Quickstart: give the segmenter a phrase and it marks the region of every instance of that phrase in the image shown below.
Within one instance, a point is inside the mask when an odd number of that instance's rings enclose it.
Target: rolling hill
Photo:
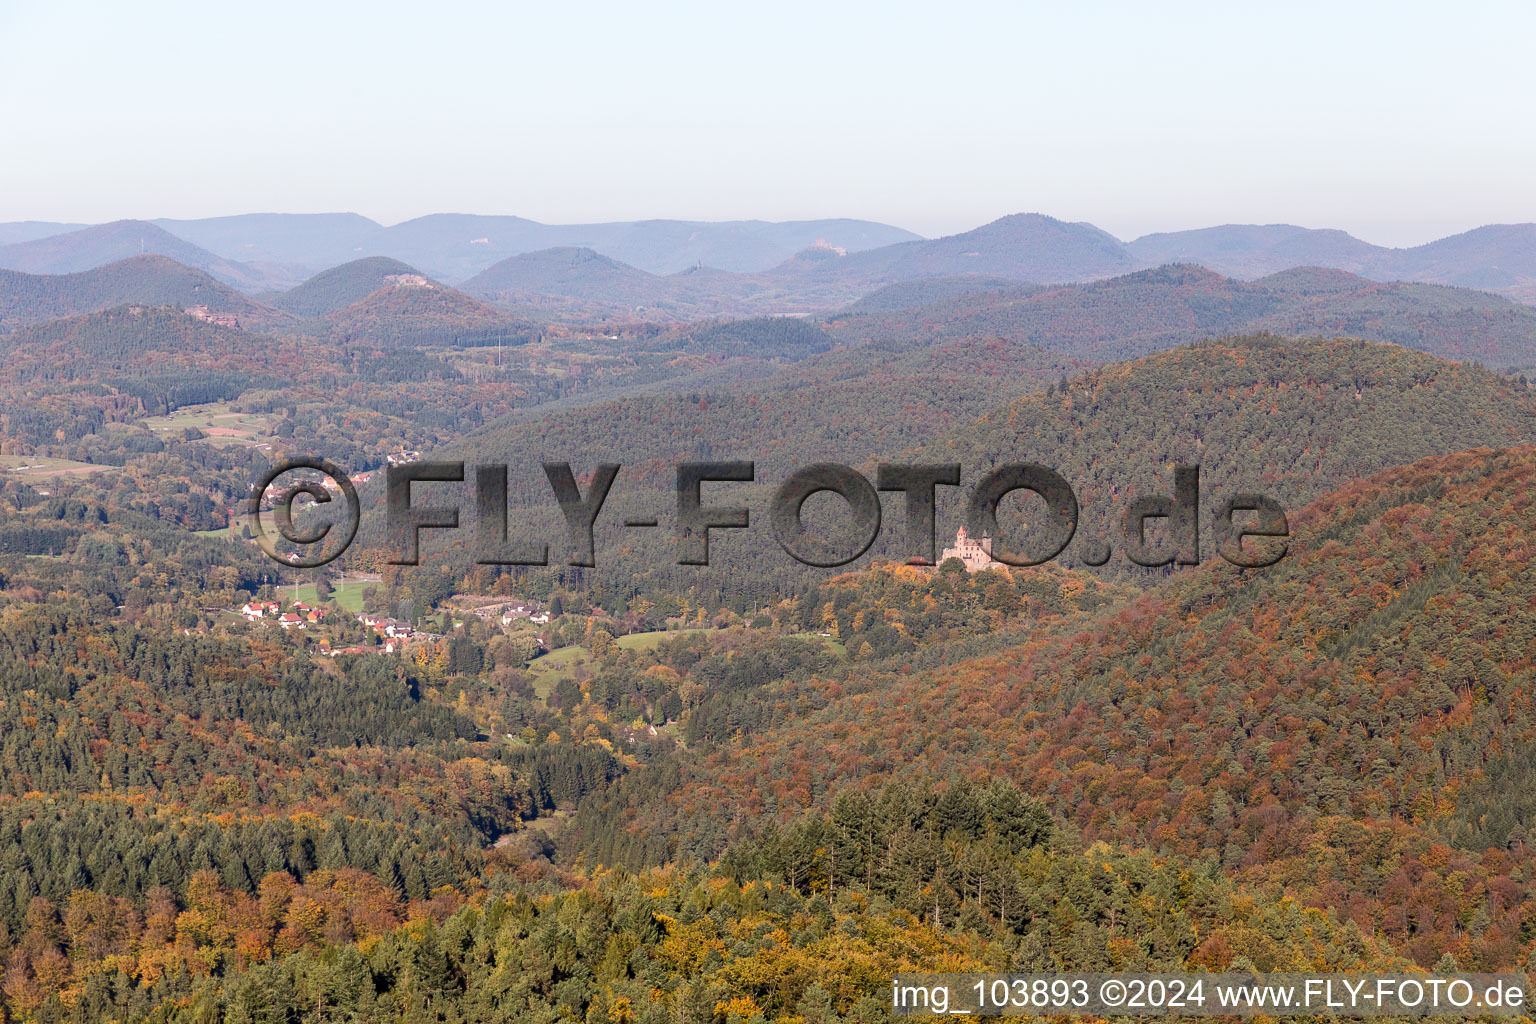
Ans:
[[[1001,406],[918,452],[925,461],[956,461],[979,472],[1018,453],[1057,470],[1074,485],[1080,504],[1101,522],[1108,503],[1123,506],[1131,495],[1170,490],[1174,463],[1200,464],[1202,492],[1213,495],[1257,490],[1294,509],[1349,481],[1421,458],[1479,447],[1536,443],[1536,401],[1527,388],[1477,366],[1451,362],[1400,347],[1349,340],[1295,340],[1263,335],[1202,343],[1086,372],[1050,389]]]
[[[311,329],[331,339],[347,342],[367,342],[384,346],[439,345],[520,344],[538,336],[538,329],[455,289],[449,288],[416,274],[386,275],[384,285],[358,301],[310,322]]]
[[[1010,215],[967,232],[932,240],[911,241],[848,256],[822,265],[817,274],[849,282],[857,281],[862,289],[904,280],[964,274],[995,275],[1024,281],[1055,282],[1106,277],[1134,269],[1135,264],[1119,240],[1090,224],[1065,222],[1036,213]]]
[[[666,287],[663,279],[583,247],[549,248],[517,255],[497,263],[464,283],[463,290],[469,294],[506,305],[537,304],[541,299],[558,298],[577,300],[584,306],[623,308],[653,304],[663,300]]]
[[[918,238],[913,233],[880,223],[843,218],[787,222],[653,220],[564,225],[546,224],[520,217],[461,214],[433,214],[386,227],[354,213],[314,214],[262,213],[198,219],[163,218],[148,222],[176,237],[230,261],[265,266],[274,279],[285,272],[292,279],[365,256],[386,256],[420,267],[441,278],[460,282],[513,255],[556,247],[587,247],[656,274],[668,274],[703,265],[742,273],[768,269],[820,240],[854,252]],[[57,236],[83,229],[87,225],[38,222],[0,223],[0,246]]]
[[[284,271],[239,263],[195,246],[148,222],[124,220],[42,238],[0,246],[0,267],[35,274],[59,274],[76,273],[143,254],[163,255],[186,266],[203,271],[225,283],[248,292],[295,284]]]
[[[196,219],[157,219],[151,222],[180,238],[226,258],[248,263],[285,265],[295,268],[308,268],[311,272],[356,258],[365,242],[383,229],[378,223],[354,213],[316,214],[285,214],[263,213]]]
[[[1418,246],[1396,249],[1373,245],[1336,230],[1311,230],[1288,225],[1235,225],[1143,236],[1127,244],[1126,249],[1141,264],[1192,262],[1233,277],[1252,279],[1299,266],[1317,266],[1346,270],[1379,281],[1416,281],[1490,290],[1524,302],[1536,299],[1536,223],[1486,226]]]
[[[932,305],[972,293],[1002,291],[1018,292],[1029,287],[1017,279],[982,275],[959,275],[947,277],[925,278],[891,284],[865,295],[841,312],[855,316],[888,313]]]
[[[1439,285],[1379,283],[1338,271],[1304,268],[1245,283],[1196,266],[1173,265],[1088,284],[966,293],[930,305],[867,313],[858,305],[832,318],[833,331],[846,339],[889,336],[953,339],[976,336],[1024,341],[1076,358],[1102,362],[1135,357],[1220,334],[1269,331],[1291,335],[1347,336],[1394,343],[1455,359],[1474,359],[1496,367],[1528,366],[1536,361],[1536,310],[1488,293]]]
[[[1316,230],[1281,224],[1269,225],[1231,225],[1143,236],[1125,245],[1131,256],[1143,264],[1196,263],[1225,275],[1240,278],[1256,278],[1299,266],[1320,266],[1360,273],[1373,265],[1386,250],[1337,230]]]
[[[687,849],[694,822],[706,832],[734,814],[785,815],[847,787],[902,781],[924,788],[935,778],[1011,779],[1080,829],[1084,839],[1128,844],[1171,856],[1207,858],[1257,890],[1281,892],[1380,934],[1424,967],[1451,950],[1461,964],[1493,965],[1515,959],[1536,905],[1536,886],[1519,865],[1536,819],[1536,804],[1527,797],[1531,767],[1535,569],[1523,540],[1536,532],[1536,448],[1440,455],[1344,486],[1292,516],[1292,556],[1268,570],[1244,573],[1219,562],[1190,570],[1128,605],[1106,608],[1091,622],[1043,628],[1016,649],[927,672],[878,663],[862,673],[759,693],[757,703],[796,700],[811,712],[692,751],[684,765],[629,775],[626,795],[589,801],[574,833],[590,837],[611,826],[634,841],[669,833],[672,849]],[[853,576],[821,593],[836,622],[880,618],[881,582]],[[1481,909],[1475,925],[1435,895],[1453,874],[1457,891]]]
[[[145,251],[167,255],[248,291],[291,286],[317,270],[369,256],[387,256],[451,283],[465,282],[510,257],[552,249],[589,249],[611,260],[662,278],[710,268],[714,275],[706,292],[693,286],[688,304],[706,306],[704,316],[835,309],[888,284],[948,276],[991,276],[1010,280],[1061,283],[1095,280],[1171,263],[1194,263],[1236,279],[1251,280],[1305,265],[1341,269],[1378,281],[1412,281],[1485,289],[1522,301],[1536,301],[1536,224],[1488,225],[1412,248],[1379,247],[1340,231],[1281,224],[1223,226],[1150,234],[1125,243],[1094,226],[1031,213],[1010,215],[966,232],[929,240],[884,224],[846,219],[783,222],[654,220],[554,226],[514,216],[435,214],[386,227],[354,214],[255,214],[192,220],[123,221],[94,227],[40,222],[0,223],[0,266],[37,273],[78,271]],[[597,297],[620,307],[626,298],[617,294]]]
[[[186,267],[165,256],[143,255],[73,274],[37,275],[14,271],[0,271],[0,330],[136,303],[146,305],[179,307],[206,306],[211,312],[234,314],[242,325],[268,330],[292,319],[247,297],[204,272]]]
[[[25,381],[95,381],[115,374],[148,375],[205,374],[231,377],[255,372],[269,375],[268,362],[281,356],[281,345],[272,337],[191,317],[177,307],[128,304],[105,310],[21,327],[5,338],[4,372],[9,379]]]
[[[598,529],[598,567],[583,577],[600,595],[697,587],[764,598],[803,587],[813,577],[778,550],[762,519],[773,490],[788,473],[808,462],[830,460],[863,465],[876,455],[897,455],[974,419],[999,403],[1042,388],[1079,367],[1032,346],[960,343],[947,347],[875,344],[816,353],[826,340],[811,323],[792,320],[729,323],[691,330],[672,344],[720,359],[718,376],[703,373],[593,401],[573,401],[514,412],[433,453],[433,457],[508,465],[508,493],[522,537],[559,529],[541,462],[569,460],[580,474],[607,460],[624,466]],[[677,462],[702,459],[751,459],[757,463],[757,483],[730,487],[730,492],[752,504],[758,529],[724,539],[711,555],[712,566],[677,577],[671,525]],[[365,513],[359,537],[369,559],[384,545],[382,505]],[[467,559],[467,536],[424,535],[428,551],[450,544],[449,562]],[[625,516],[660,516],[661,528],[641,535],[618,526]]]
[[[463,284],[464,291],[524,316],[576,322],[599,320],[643,320],[667,323],[723,317],[751,317],[800,310],[806,304],[792,300],[787,303],[758,301],[784,292],[764,280],[769,275],[745,275],[704,267],[665,276],[654,275],[584,247],[563,247],[524,253],[502,260]]]
[[[392,283],[391,279],[406,276],[423,276],[414,267],[386,257],[367,257],[325,270],[287,291],[262,294],[261,298],[272,306],[303,317],[317,317],[337,312],[364,299]]]
[[[819,460],[849,463],[871,476],[876,461],[961,463],[962,487],[939,489],[938,536],[948,540],[962,521],[963,497],[985,472],[1001,462],[1027,459],[1054,468],[1070,482],[1082,507],[1078,540],[1107,539],[1114,554],[1102,573],[1143,584],[1157,583],[1165,572],[1132,566],[1121,551],[1119,517],[1134,496],[1171,492],[1175,462],[1198,463],[1206,511],[1234,492],[1258,491],[1291,510],[1358,477],[1419,458],[1481,446],[1536,443],[1536,403],[1525,386],[1483,369],[1392,346],[1355,341],[1298,341],[1260,336],[1192,346],[1079,374],[1052,353],[1018,343],[963,341],[941,348],[895,344],[837,349],[783,368],[775,376],[726,389],[687,389],[512,414],[445,448],[441,456],[509,465],[509,495],[528,536],[559,529],[540,463],[567,460],[581,473],[606,460],[625,466],[597,532],[597,567],[583,577],[597,593],[689,586],[754,601],[801,592],[831,574],[797,565],[777,547],[765,519],[772,491],[793,470]],[[753,509],[753,530],[728,532],[711,550],[710,565],[677,579],[671,525],[676,462],[701,459],[755,461],[757,483],[718,486],[719,493]],[[886,504],[887,529],[855,566],[906,555],[899,500]],[[663,528],[642,534],[617,526],[627,515],[657,516]],[[378,544],[382,522],[365,515],[364,541]],[[454,560],[466,557],[468,539],[462,536],[432,538],[455,546]],[[1083,564],[1076,545],[1061,556],[1071,566]],[[1005,513],[1005,530],[1029,525]]]

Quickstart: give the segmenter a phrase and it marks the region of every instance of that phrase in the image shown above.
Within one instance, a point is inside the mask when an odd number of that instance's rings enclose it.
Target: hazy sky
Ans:
[[[387,223],[437,211],[517,214],[548,222],[667,217],[706,219],[850,216],[887,221],[931,236],[965,229],[1010,212],[1033,211],[1094,223],[1122,237],[1227,222],[1286,222],[1346,229],[1378,244],[1412,244],[1488,222],[1536,221],[1535,3],[1406,3],[842,3],[467,3],[454,0],[264,3],[0,1],[0,220],[210,216],[237,212],[354,210]]]

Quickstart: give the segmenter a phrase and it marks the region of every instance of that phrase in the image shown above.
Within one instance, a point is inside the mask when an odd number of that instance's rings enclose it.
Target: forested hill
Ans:
[[[1256,277],[1300,266],[1316,265],[1354,272],[1382,281],[1424,281],[1493,290],[1529,302],[1536,277],[1536,224],[1490,224],[1414,247],[1394,249],[1371,245],[1338,230],[1310,230],[1288,225],[1233,225],[1145,236],[1128,244],[1127,252],[1143,263],[1196,262],[1231,276]]]
[[[31,338],[92,332],[102,317],[120,322],[120,310],[161,308],[220,320],[224,328],[273,333],[292,341],[308,338],[368,344],[381,348],[451,344],[520,343],[538,335],[527,322],[423,276],[408,265],[381,257],[356,261],[320,274],[292,290],[249,298],[206,273],[157,255],[145,254],[80,273],[49,275],[0,270],[0,331],[19,330],[11,344],[26,346]],[[140,343],[157,344],[151,335],[139,330]],[[160,350],[173,353],[177,346],[168,342]],[[80,320],[90,314],[98,320]]]
[[[825,279],[882,284],[911,279],[966,274],[996,275],[1026,281],[1058,282],[1103,277],[1132,270],[1137,265],[1117,239],[1091,224],[1068,222],[1036,213],[1008,215],[966,232],[930,240],[909,241],[849,255],[822,266],[817,273]]]
[[[331,268],[312,277],[290,290],[265,294],[260,297],[273,306],[302,317],[317,317],[336,312],[364,299],[402,276],[421,276],[421,272],[405,263],[385,257],[369,257]]]
[[[766,459],[769,470],[790,468],[810,455],[862,463],[899,457],[914,447],[920,457],[961,461],[970,476],[1007,459],[1024,457],[1055,466],[1082,486],[1083,501],[1142,487],[1165,488],[1165,469],[1177,461],[1204,462],[1216,487],[1276,485],[1290,501],[1306,501],[1348,479],[1422,457],[1474,447],[1536,441],[1536,404],[1524,386],[1490,371],[1393,346],[1349,340],[1298,340],[1262,335],[1197,344],[1136,361],[1067,374],[1072,366],[1028,345],[975,339],[936,346],[896,342],[847,347],[814,356],[730,394],[717,391],[641,396],[547,413],[531,410],[490,425],[449,450],[511,464],[514,478],[528,473],[542,498],[539,464],[546,457],[589,462],[663,460],[703,457]],[[668,485],[670,467],[657,478]]]
[[[249,370],[261,366],[282,346],[271,337],[199,320],[175,307],[130,304],[86,315],[23,327],[6,339],[5,373],[19,380],[99,380],[101,374],[164,372],[195,369],[213,371]]]
[[[876,344],[824,352],[790,362],[825,343],[820,331],[801,320],[727,323],[690,332],[687,345],[728,356],[727,369],[755,342],[770,342],[760,356],[788,356],[775,373],[722,386],[678,386],[662,393],[645,392],[597,402],[515,412],[439,450],[434,457],[508,465],[510,499],[528,536],[559,520],[541,464],[546,461],[570,461],[584,484],[598,462],[618,462],[624,467],[605,507],[599,529],[598,571],[586,575],[604,599],[657,586],[686,589],[696,582],[768,598],[778,586],[799,587],[804,576],[762,529],[722,543],[720,567],[676,577],[670,527],[642,537],[612,525],[626,516],[671,515],[677,462],[704,459],[750,459],[758,464],[758,483],[734,488],[762,511],[782,477],[809,462],[833,460],[861,465],[878,456],[899,454],[976,418],[993,405],[1045,387],[1078,367],[1031,346],[958,343],[938,347]],[[366,502],[360,537],[368,558],[382,558],[382,502]],[[468,557],[457,537],[450,560]],[[430,550],[443,539],[424,533]]]
[[[1207,342],[1091,371],[996,409],[915,453],[922,460],[960,462],[972,482],[993,465],[1021,458],[1054,468],[1071,483],[1084,510],[1080,537],[1118,537],[1118,514],[1136,494],[1172,493],[1174,464],[1200,465],[1203,507],[1212,511],[1219,498],[1243,491],[1259,492],[1293,509],[1351,480],[1428,456],[1479,447],[1536,443],[1536,401],[1524,385],[1474,365],[1453,363],[1403,348],[1352,340],[1295,340],[1263,335]]]
[[[1042,289],[1033,286],[962,293],[925,305],[891,309],[858,305],[829,319],[835,333],[848,338],[907,336],[943,339],[979,336],[1021,340],[1078,358],[1104,362],[1140,356],[1217,335],[1269,331],[1295,336],[1347,336],[1398,344],[1454,359],[1476,360],[1499,368],[1536,363],[1536,310],[1487,293],[1438,285],[1383,284],[1335,271],[1306,268],[1250,283],[1229,279],[1194,265],[1172,265],[1093,283]]]
[[[1521,961],[1532,938],[1536,891],[1521,854],[1536,824],[1536,802],[1528,797],[1536,710],[1536,573],[1528,538],[1536,534],[1536,448],[1433,457],[1344,487],[1292,516],[1291,555],[1260,573],[1216,563],[1186,572],[1131,604],[1104,610],[1093,624],[1040,629],[1025,644],[999,655],[929,671],[880,668],[794,689],[813,712],[695,749],[680,769],[632,772],[618,797],[590,801],[574,838],[596,850],[691,849],[693,835],[739,813],[789,814],[826,804],[841,787],[935,775],[1012,779],[1092,839],[1130,843],[1166,855],[1212,859],[1261,892],[1274,887],[1374,930],[1424,966],[1451,950],[1462,965]],[[905,591],[852,575],[819,593],[811,606],[786,604],[774,614],[799,623],[877,621]],[[1436,896],[1453,876],[1458,897],[1448,903]],[[762,694],[770,707],[788,691]]]
[[[464,288],[469,294],[513,302],[534,295],[556,295],[608,303],[629,303],[650,301],[658,277],[583,247],[559,247],[514,256],[498,263],[465,282]]]
[[[289,318],[250,299],[202,271],[187,267],[161,255],[142,255],[78,273],[50,275],[0,270],[0,332],[39,322],[98,311],[130,303],[187,307],[204,305],[213,312],[233,314],[242,325],[263,329],[277,326]]]
[[[285,287],[293,282],[282,268],[256,266],[221,257],[175,236],[155,225],[146,221],[123,220],[47,237],[0,246],[0,267],[36,274],[63,274],[79,272],[147,253],[158,254],[203,271],[232,286],[252,291],[273,287]]]
[[[565,403],[550,412],[537,407],[508,415],[446,448],[442,454],[509,464],[514,496],[520,481],[528,483],[539,502],[548,496],[539,463],[550,458],[590,465],[603,460],[624,462],[647,486],[672,487],[674,461],[695,457],[758,458],[767,471],[788,470],[809,454],[860,462],[881,452],[899,452],[968,422],[999,403],[1042,388],[1079,367],[1029,345],[964,343],[933,347],[896,342],[821,351],[829,340],[812,322],[776,318],[702,325],[681,335],[676,342],[686,351],[709,355],[726,369],[738,362],[769,362],[770,372],[746,376],[729,387],[679,386],[662,393],[645,392],[587,404]]]
[[[366,297],[307,325],[312,333],[335,340],[367,342],[384,347],[435,345],[521,344],[538,336],[538,328],[465,294],[414,274],[392,278]]]
[[[947,301],[958,296],[981,292],[1006,291],[1015,292],[1040,290],[1041,286],[1029,286],[1016,279],[981,275],[957,275],[945,277],[926,278],[895,283],[873,291],[852,304],[843,312],[848,315],[875,315],[928,306]]]
[[[1081,509],[1078,541],[1104,539],[1114,551],[1104,572],[1155,583],[1166,572],[1131,565],[1122,550],[1120,517],[1134,497],[1172,493],[1175,463],[1200,464],[1203,509],[1207,521],[1223,498],[1254,490],[1293,510],[1352,479],[1417,459],[1476,447],[1536,443],[1536,404],[1525,386],[1489,371],[1392,346],[1353,341],[1297,341],[1265,336],[1208,343],[1058,379],[1061,371],[1037,350],[1003,343],[926,348],[842,349],[793,365],[768,382],[738,391],[639,396],[547,413],[515,414],[442,450],[445,457],[506,464],[516,520],[525,535],[560,536],[558,512],[540,467],[544,461],[569,461],[585,483],[599,461],[624,465],[597,525],[596,569],[582,573],[599,604],[691,588],[747,605],[805,591],[836,572],[799,566],[777,546],[765,518],[773,491],[791,471],[815,461],[842,461],[871,474],[877,461],[959,462],[963,486],[939,489],[939,536],[950,539],[962,521],[965,494],[991,467],[1025,459],[1054,468],[1074,487]],[[757,484],[719,484],[716,494],[753,508],[754,529],[719,534],[707,568],[677,568],[671,528],[676,463],[704,459],[751,459],[757,463]],[[857,565],[905,556],[898,495],[885,502],[886,529]],[[430,565],[468,566],[467,533],[427,535]],[[382,559],[382,518],[374,501],[361,533],[366,557]],[[659,516],[663,528],[642,533],[618,526],[626,516]],[[1083,565],[1076,543],[1061,555],[1065,565]],[[1004,529],[1025,527],[1004,508]]]

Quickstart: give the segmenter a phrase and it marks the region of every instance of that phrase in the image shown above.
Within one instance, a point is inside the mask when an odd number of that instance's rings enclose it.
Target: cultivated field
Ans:
[[[142,421],[146,427],[157,433],[173,433],[195,428],[207,436],[203,440],[210,444],[245,445],[263,443],[270,439],[274,417],[264,414],[242,413],[233,410],[228,403],[212,403],[203,405],[185,407],[165,416],[149,417]]]

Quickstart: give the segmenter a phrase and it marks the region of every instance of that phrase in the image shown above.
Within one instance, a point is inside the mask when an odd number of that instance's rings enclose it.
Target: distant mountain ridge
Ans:
[[[920,238],[911,232],[884,224],[847,218],[783,222],[654,220],[552,226],[520,217],[436,213],[387,227],[355,213],[321,214],[254,214],[187,220],[126,221],[94,226],[24,222],[0,224],[0,266],[36,272],[73,272],[140,252],[133,238],[103,254],[100,237],[70,238],[82,231],[112,235],[128,224],[147,238],[147,249],[195,266],[218,259],[263,270],[215,274],[233,284],[249,276],[259,278],[251,289],[290,287],[324,269],[369,256],[396,258],[450,283],[462,282],[509,256],[552,248],[587,247],[651,273],[667,274],[706,265],[740,273],[765,270],[822,241],[851,253]],[[158,231],[208,255],[201,257],[177,250]],[[52,244],[8,255],[9,246],[48,241]]]
[[[1384,250],[1338,230],[1313,230],[1278,223],[1274,225],[1227,225],[1186,231],[1145,235],[1126,244],[1126,249],[1138,262],[1158,264],[1173,263],[1197,263],[1229,276],[1253,278],[1300,266],[1320,266],[1360,273]]]
[[[150,222],[170,233],[227,258],[249,262],[278,264],[318,269],[349,261],[366,238],[383,229],[378,223],[355,213],[319,214],[267,214],[263,213],[187,220],[161,218]]]
[[[171,310],[223,326],[276,333],[286,338],[318,338],[383,345],[518,343],[539,333],[531,324],[431,279],[406,264],[380,257],[358,260],[324,272],[288,291],[248,296],[204,273],[159,255],[141,255],[76,274],[34,274],[0,269],[0,335],[9,332],[8,343],[55,323],[101,315],[93,323],[142,325],[143,320],[122,318],[123,309]],[[180,323],[175,317],[166,320],[157,314],[155,323]]]
[[[1045,288],[1033,286],[962,293],[925,305],[887,309],[860,303],[830,317],[834,332],[846,338],[910,337],[938,343],[966,338],[993,338],[1035,345],[1073,358],[1101,362],[1133,358],[1218,335],[1269,332],[1292,336],[1345,336],[1392,343],[1455,360],[1475,360],[1501,368],[1536,366],[1536,309],[1486,292],[1433,284],[1379,282],[1335,270],[1301,267],[1254,281],[1234,280],[1199,266],[1174,264],[1099,281]]]
[[[1536,301],[1536,225],[1493,226],[1412,249],[1384,250],[1337,231],[1314,231],[1286,226],[1238,226],[1143,238],[1127,245],[1089,224],[1063,222],[1037,213],[1007,217],[969,232],[932,240],[911,241],[857,253],[844,253],[826,245],[809,247],[773,269],[752,274],[734,274],[708,269],[666,276],[648,275],[603,256],[601,279],[579,272],[554,278],[535,269],[555,260],[554,252],[524,254],[496,265],[464,283],[465,290],[493,302],[530,302],[548,307],[552,295],[579,312],[583,302],[600,304],[603,311],[658,319],[824,312],[864,299],[888,312],[928,304],[921,299],[1022,288],[1107,280],[1176,263],[1196,265],[1241,282],[1306,268],[1313,275],[1342,272],[1354,275],[1353,285],[1334,277],[1332,289],[1359,290],[1367,284],[1394,281],[1478,289],[1513,299]],[[588,258],[585,270],[595,272],[599,262]]]
[[[776,267],[750,275],[705,268],[664,276],[648,274],[592,250],[555,249],[508,258],[462,284],[465,291],[489,301],[550,307],[550,297],[568,301],[552,304],[581,310],[581,302],[597,303],[605,313],[654,319],[667,319],[819,312],[843,306],[877,289],[912,281],[972,277],[1003,281],[1096,279],[1136,268],[1117,240],[1091,225],[1067,223],[1035,213],[1008,217],[969,232],[932,240],[916,240],[851,254],[824,242],[804,249]],[[950,291],[965,290],[951,282]]]
[[[572,225],[548,225],[518,217],[495,217],[439,213],[385,228],[362,243],[362,254],[391,255],[423,268],[451,282],[462,282],[508,257],[554,248],[587,248],[651,274],[673,274],[700,265],[740,273],[766,270],[821,240],[853,253],[919,238],[913,233],[887,225],[848,219],[782,222],[748,221],[710,222],[662,220]]]
[[[258,267],[233,261],[206,250],[145,221],[123,220],[0,247],[0,268],[35,274],[65,274],[81,272],[139,255],[157,254],[206,273],[226,283],[249,292],[297,284],[298,280],[279,269]]]
[[[1300,267],[1245,283],[1195,265],[1171,265],[1078,284],[1037,286],[990,275],[951,275],[896,282],[818,319],[839,344],[856,346],[870,341],[932,347],[979,344],[1028,345],[1082,365],[1132,358],[1215,336],[1265,331],[1294,336],[1361,337],[1505,369],[1536,367],[1536,309],[1486,292],[1431,284],[1377,282],[1338,270]],[[210,275],[162,256],[144,255],[74,274],[42,275],[0,270],[0,331],[125,305],[197,307],[233,316],[242,327],[276,333],[374,340],[382,344],[506,343],[540,334],[552,321],[568,320],[578,327],[606,319],[619,324],[646,320],[676,329],[722,319],[760,319],[798,301],[807,313],[854,288],[838,265],[847,258],[826,250],[811,251],[769,275],[740,275],[708,270],[665,276],[652,275],[587,249],[568,248],[516,256],[454,289],[393,258],[369,257],[324,271],[292,290],[247,296]]]
[[[1036,213],[1009,215],[967,232],[935,239],[903,243],[849,256],[839,262],[839,274],[882,279],[882,283],[956,274],[992,274],[1045,283],[1106,277],[1136,269],[1136,263],[1119,240],[1091,224],[1066,222]]]
[[[1099,362],[1133,358],[1213,336],[1267,331],[1290,335],[1349,336],[1398,344],[1458,360],[1475,360],[1504,368],[1536,365],[1536,309],[1487,292],[1435,284],[1383,283],[1329,268],[1295,268],[1254,281],[1235,280],[1196,265],[1169,265],[1081,283],[1044,286],[987,274],[934,276],[870,287],[889,270],[889,262],[868,276],[847,268],[856,257],[815,250],[763,275],[732,275],[708,271],[664,277],[649,275],[588,250],[551,250],[512,258],[466,282],[463,290],[520,316],[541,319],[608,317],[668,321],[784,312],[819,313],[846,343],[893,338],[942,344],[975,337],[1022,342],[1075,359]],[[966,258],[964,244],[949,244],[946,251],[912,257],[940,270]],[[838,312],[826,312],[826,304],[850,295],[858,299]],[[1087,258],[1096,258],[1093,236],[1084,234]]]
[[[38,221],[20,221],[0,224],[0,246],[15,244],[53,236],[82,229],[89,226],[85,224]]]
[[[1536,305],[1536,224],[1488,225],[1409,249],[1377,246],[1342,232],[1285,225],[1230,225],[1152,234],[1125,243],[1089,223],[1064,221],[1037,213],[1013,214],[962,233],[927,240],[890,225],[854,220],[696,222],[663,220],[553,226],[514,216],[435,214],[386,227],[357,214],[255,214],[197,220],[122,221],[85,228],[31,221],[0,225],[0,267],[35,273],[73,273],[142,253],[163,254],[249,292],[289,288],[325,269],[373,256],[399,260],[437,279],[493,299],[498,294],[561,296],[557,309],[594,301],[609,312],[640,306],[676,317],[773,314],[835,309],[888,285],[938,278],[975,277],[1053,284],[1098,280],[1171,263],[1195,263],[1229,277],[1252,280],[1303,266],[1340,270],[1378,281],[1405,281],[1477,288]],[[594,280],[541,288],[536,253],[585,249],[613,263],[604,271],[617,290],[604,292]]]
[[[1455,285],[1493,291],[1526,302],[1536,301],[1536,223],[1485,226],[1415,247],[1396,249],[1372,245],[1338,230],[1311,230],[1288,225],[1233,225],[1143,236],[1127,244],[1126,250],[1141,263],[1193,262],[1229,276],[1252,279],[1303,265],[1345,270],[1379,281],[1401,280]]]

